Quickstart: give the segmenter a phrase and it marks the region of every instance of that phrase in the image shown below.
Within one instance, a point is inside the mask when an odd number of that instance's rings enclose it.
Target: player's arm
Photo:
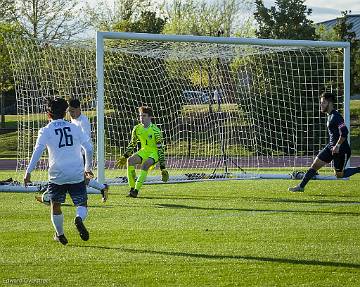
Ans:
[[[132,131],[131,135],[131,139],[126,149],[125,148],[125,153],[121,156],[117,163],[117,166],[120,167],[126,164],[126,160],[131,156],[137,144],[138,140],[137,133],[136,135],[136,130],[137,126],[135,126]]]
[[[93,147],[90,140],[89,141],[89,137],[79,129],[80,139],[80,143],[82,147],[85,152],[85,172],[87,173],[91,172],[92,166],[93,151]]]
[[[159,162],[160,167],[162,175],[162,180],[163,182],[167,182],[169,178],[169,175],[166,169],[165,164],[165,148],[164,148],[162,132],[159,129],[159,131],[154,133],[155,135],[155,139],[157,147]]]
[[[27,186],[31,181],[31,173],[36,167],[36,165],[39,160],[40,159],[43,152],[46,148],[46,137],[45,133],[43,129],[40,129],[38,135],[38,136],[30,162],[26,170],[24,177],[24,185]]]
[[[333,147],[332,152],[334,153],[338,153],[340,149],[341,144],[346,141],[349,132],[347,127],[342,118],[340,118],[336,121],[337,127],[338,127],[340,136],[335,146]]]

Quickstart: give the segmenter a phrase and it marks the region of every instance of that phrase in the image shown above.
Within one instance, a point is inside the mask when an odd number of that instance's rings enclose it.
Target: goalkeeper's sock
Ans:
[[[127,170],[128,183],[130,187],[131,188],[135,188],[135,176],[136,178],[135,166],[128,165]]]
[[[138,178],[135,185],[135,189],[139,191],[143,184],[146,179],[148,172],[147,170],[141,170],[140,176]]]
[[[360,167],[355,167],[351,168],[348,168],[344,170],[344,177],[349,177],[357,173],[360,173]]]
[[[304,188],[309,181],[311,179],[316,175],[317,171],[315,169],[311,168],[305,173],[305,174],[299,186],[302,188]]]
[[[76,217],[79,217],[83,220],[81,221],[85,221],[86,217],[87,217],[88,211],[87,207],[83,206],[77,206],[76,213]]]
[[[51,213],[51,220],[57,235],[59,236],[64,234],[64,230],[63,226],[64,220],[64,215],[62,214],[55,214]]]
[[[100,183],[97,181],[93,179],[90,179],[88,186],[94,188],[98,190],[103,190],[105,187],[105,185]]]

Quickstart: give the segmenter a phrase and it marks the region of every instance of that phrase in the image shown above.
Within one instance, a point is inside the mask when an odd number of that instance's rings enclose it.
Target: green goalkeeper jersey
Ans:
[[[158,153],[160,167],[165,169],[165,162],[164,149],[162,132],[155,124],[151,123],[149,127],[145,128],[141,123],[134,127],[132,131],[130,143],[126,149],[125,156],[128,157],[132,154],[139,140],[141,144],[141,149],[149,151],[153,151]]]

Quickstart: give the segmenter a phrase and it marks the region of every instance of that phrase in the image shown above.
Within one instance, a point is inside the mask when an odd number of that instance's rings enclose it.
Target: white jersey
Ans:
[[[89,141],[89,138],[75,125],[62,119],[53,120],[46,126],[39,130],[37,141],[33,152],[32,157],[26,172],[31,173],[36,167],[36,165],[46,147],[49,154],[49,168],[48,172],[49,176],[49,181],[56,184],[69,184],[82,182],[84,179],[84,165],[81,151],[82,147],[85,149],[85,171],[91,171],[92,162],[92,146]]]
[[[90,141],[91,137],[91,125],[88,118],[83,114],[79,114],[81,115],[79,117],[75,119],[71,119],[71,122],[77,126],[81,128],[81,129],[89,138]]]

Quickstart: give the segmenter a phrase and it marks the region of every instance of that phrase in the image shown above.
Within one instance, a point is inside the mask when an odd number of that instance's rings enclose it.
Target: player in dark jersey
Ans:
[[[321,93],[320,104],[321,112],[328,114],[327,126],[329,135],[329,142],[321,152],[317,156],[309,169],[305,174],[300,184],[294,187],[290,187],[288,190],[292,192],[303,192],[306,185],[309,181],[312,178],[316,175],[318,170],[325,165],[333,161],[335,174],[337,178],[349,177],[356,173],[360,173],[360,167],[349,168],[345,169],[347,162],[351,155],[351,149],[347,139],[349,132],[340,113],[334,109],[335,95],[328,92]]]

